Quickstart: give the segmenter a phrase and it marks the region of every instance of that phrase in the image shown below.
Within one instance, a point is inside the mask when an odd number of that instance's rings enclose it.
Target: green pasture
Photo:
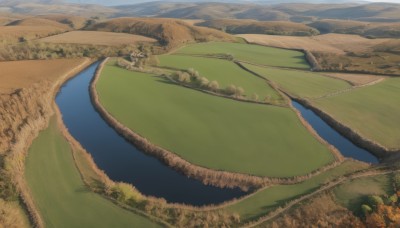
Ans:
[[[61,134],[57,128],[56,120],[52,120],[49,128],[41,133],[31,146],[26,162],[25,176],[31,191],[34,200],[45,223],[46,227],[143,227],[158,227],[148,219],[123,209],[115,205],[111,202],[89,190],[82,181],[79,173],[74,163],[70,146]]]
[[[329,150],[309,133],[292,110],[288,108],[240,102],[210,95],[176,85],[163,78],[142,73],[128,71],[108,64],[104,69],[98,82],[97,89],[102,105],[123,124],[156,144],[177,154],[192,163],[214,169],[265,176],[278,177],[285,177],[306,174],[334,160],[333,156]]]
[[[278,84],[281,88],[290,93],[296,96],[304,98],[308,98],[319,97],[328,94],[347,89],[352,86],[347,82],[342,80],[332,78],[315,73],[303,71],[295,70],[289,70],[273,68],[255,66],[250,64],[243,64],[246,68]]]
[[[221,90],[232,84],[243,88],[247,97],[250,98],[255,93],[260,96],[258,97],[263,100],[266,96],[270,96],[272,99],[281,100],[281,96],[272,88],[268,84],[265,80],[254,75],[244,70],[234,63],[229,61],[219,59],[187,56],[171,55],[164,55],[159,57],[161,67],[166,67],[185,70],[192,68],[199,72],[201,76],[205,77],[211,81],[215,80],[219,83]]]
[[[270,66],[283,67],[306,69],[309,69],[309,66],[304,57],[304,53],[297,51],[275,48],[258,45],[238,43],[216,42],[211,42],[207,43],[198,43],[185,46],[179,49],[175,52],[176,54],[199,55],[228,54],[232,55],[235,60]]]
[[[336,96],[313,101],[313,104],[329,113],[341,122],[355,130],[368,139],[375,141],[389,148],[400,148],[400,92],[400,78],[390,78],[378,84],[353,90],[353,91]]]

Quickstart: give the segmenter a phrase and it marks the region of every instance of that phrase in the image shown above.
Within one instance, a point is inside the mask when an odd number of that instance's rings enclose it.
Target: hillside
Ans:
[[[58,14],[52,14],[48,15],[41,15],[37,16],[37,18],[41,18],[58,22],[59,23],[67,25],[72,28],[75,29],[80,29],[84,27],[87,24],[88,20],[87,18],[79,16],[68,15]]]
[[[160,44],[164,46],[168,46],[169,48],[176,47],[185,43],[197,41],[197,42],[201,42],[217,40],[222,41],[234,41],[235,38],[225,33],[212,29],[193,26],[183,21],[174,19],[137,18],[116,18],[118,19],[113,19],[103,22],[95,24],[87,28],[88,30],[99,31],[114,32],[127,33],[145,36],[153,38],[159,41]]]
[[[47,27],[52,27],[56,29],[63,30],[67,30],[71,29],[68,25],[60,23],[56,21],[46,19],[42,18],[25,18],[27,19],[16,20],[6,25],[9,26],[28,26]]]
[[[268,22],[264,21],[248,20],[222,19],[217,20],[211,20],[196,24],[199,26],[203,26],[213,28],[233,34],[258,34],[281,35],[308,36],[317,35],[319,34],[319,31],[304,24],[292,22],[282,21]]]
[[[367,22],[344,20],[326,19],[311,23],[308,25],[318,30],[322,33],[331,33],[352,34],[356,34],[360,35],[365,36],[380,38],[386,37],[391,38],[396,38],[400,37],[400,23],[371,23]]]

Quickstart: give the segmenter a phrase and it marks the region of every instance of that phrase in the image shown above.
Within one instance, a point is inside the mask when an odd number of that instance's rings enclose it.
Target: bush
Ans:
[[[199,83],[201,87],[205,87],[209,85],[208,84],[211,82],[205,77],[201,77],[199,81]]]
[[[238,97],[239,97],[243,96],[245,92],[243,88],[241,87],[237,87],[235,95]]]
[[[379,196],[368,196],[367,200],[368,204],[375,208],[379,205],[385,204],[384,203],[383,199]]]
[[[251,97],[252,100],[254,101],[258,101],[259,99],[259,95],[255,93],[253,93]]]
[[[225,90],[226,94],[230,95],[234,95],[236,94],[236,90],[237,90],[236,86],[231,84],[230,86],[229,84],[228,88],[227,86]]]
[[[219,83],[216,81],[211,81],[208,86],[211,91],[216,92],[218,91],[220,87],[219,88]]]
[[[124,183],[118,183],[114,185],[111,190],[112,191],[111,195],[120,202],[125,203],[133,204],[133,202],[136,202],[137,203],[142,201],[144,197],[141,194],[141,193],[136,190],[132,185]]]
[[[372,212],[372,208],[369,206],[365,204],[364,203],[361,207],[361,209],[363,213],[364,216],[366,216]]]

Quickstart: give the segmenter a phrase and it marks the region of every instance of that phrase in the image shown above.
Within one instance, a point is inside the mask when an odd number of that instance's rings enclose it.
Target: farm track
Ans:
[[[350,88],[332,93],[321,96],[314,98],[310,99],[313,100],[317,100],[321,99],[326,98],[337,96],[346,93],[351,92],[357,89],[370,86],[383,82],[385,79],[386,78],[382,78],[375,81],[365,84],[357,86],[354,86]]]

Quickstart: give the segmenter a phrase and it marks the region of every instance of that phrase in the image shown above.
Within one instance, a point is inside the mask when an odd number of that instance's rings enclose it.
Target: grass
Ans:
[[[346,125],[360,132],[363,136],[375,141],[389,148],[400,148],[400,129],[397,123],[399,123],[400,109],[399,97],[400,85],[400,78],[390,78],[378,84],[371,86],[361,88],[333,97],[326,98],[314,101],[314,104],[331,114],[338,120],[342,122]]]
[[[331,93],[338,91],[347,89],[351,87],[349,83],[343,80],[336,79],[314,73],[301,71],[288,70],[273,68],[261,67],[248,64],[243,64],[246,68],[276,83],[283,89],[288,92],[294,95],[304,98],[310,98],[322,96]]]
[[[241,87],[245,90],[245,95],[249,98],[254,93],[258,94],[261,100],[262,99],[269,95],[272,99],[279,100],[283,98],[272,88],[268,85],[266,81],[242,69],[234,63],[229,61],[218,59],[200,57],[169,55],[162,55],[164,56],[159,56],[160,66],[186,70],[190,68],[197,70],[201,76],[208,78],[210,81],[214,80],[218,81],[221,89],[223,89],[232,84]]]
[[[188,161],[198,165],[214,169],[265,176],[278,177],[286,177],[306,174],[332,161],[333,157],[329,150],[310,135],[293,111],[287,108],[246,103],[213,96],[172,84],[163,78],[141,73],[128,71],[108,64],[104,69],[98,83],[97,88],[102,105],[123,124],[148,139],[153,143],[174,152]]]
[[[26,163],[26,168],[25,175],[33,197],[47,227],[129,227],[133,226],[142,227],[153,227],[157,226],[144,217],[134,214],[115,205],[111,202],[92,192],[85,186],[74,163],[70,147],[57,128],[56,121],[53,119],[48,129],[42,132],[30,148]]]
[[[367,177],[349,181],[345,183],[334,189],[334,192],[337,202],[356,213],[361,213],[361,205],[364,203],[367,196],[376,195],[382,195],[393,194],[391,184],[390,177],[386,175],[387,176]]]
[[[358,162],[348,161],[337,167],[312,178],[298,184],[290,185],[283,185],[273,186],[257,193],[253,196],[247,199],[226,208],[229,212],[235,212],[240,214],[242,221],[246,222],[264,215],[274,210],[286,202],[299,197],[302,195],[313,192],[322,184],[335,178],[354,171],[365,168],[365,165]]]
[[[305,69],[309,69],[309,66],[304,57],[304,53],[297,51],[280,49],[276,48],[268,47],[257,45],[253,45],[237,43],[212,42],[208,43],[199,43],[186,46],[176,51],[176,53],[181,54],[198,54],[202,55],[215,54],[229,54],[233,55],[236,60],[245,61],[263,65],[282,67],[298,68]]]

